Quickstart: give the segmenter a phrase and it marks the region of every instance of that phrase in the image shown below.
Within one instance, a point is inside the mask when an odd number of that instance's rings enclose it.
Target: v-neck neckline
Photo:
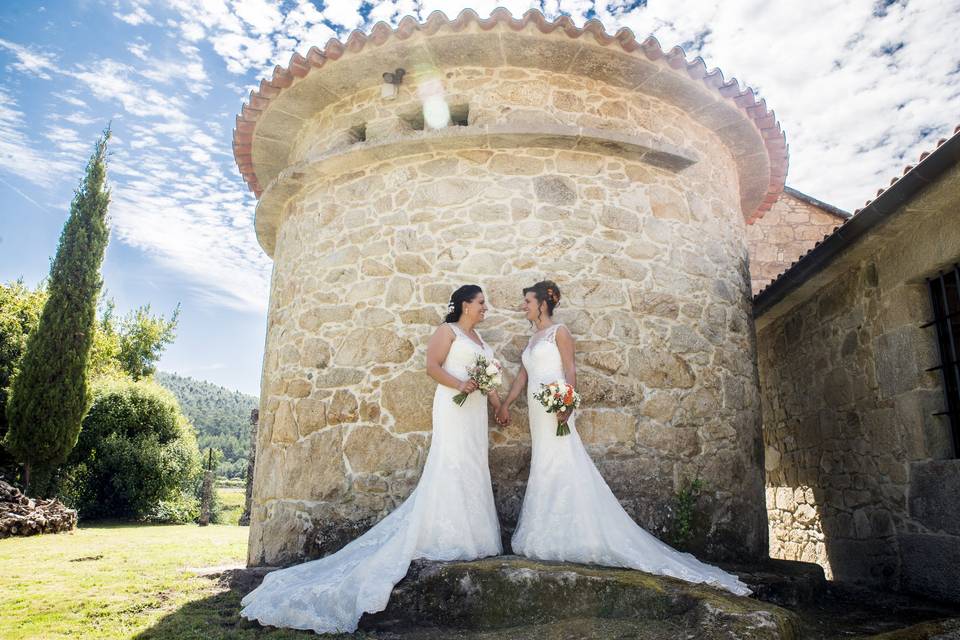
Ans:
[[[468,333],[461,328],[455,321],[452,325],[456,326],[459,333],[463,335],[470,342],[478,347],[482,350],[486,350],[486,346],[483,342],[482,337],[479,342],[475,341],[474,339],[470,337]]]

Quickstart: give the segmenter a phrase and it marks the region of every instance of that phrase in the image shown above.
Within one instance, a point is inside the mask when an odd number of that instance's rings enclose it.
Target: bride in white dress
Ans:
[[[488,402],[465,372],[481,352],[488,360],[495,356],[473,327],[483,319],[487,309],[482,291],[477,285],[465,285],[452,294],[448,317],[428,341],[427,372],[438,384],[434,397],[432,442],[420,481],[406,501],[359,538],[332,555],[268,573],[262,584],[243,598],[241,616],[268,625],[321,632],[354,632],[363,613],[384,610],[394,585],[404,577],[413,558],[440,560],[469,560],[503,553],[488,464]],[[452,398],[460,392],[470,393],[461,407]],[[501,402],[493,391],[487,396],[496,410]]]
[[[676,551],[636,524],[624,510],[595,466],[580,439],[571,413],[551,414],[532,396],[542,385],[560,380],[576,386],[573,339],[568,329],[552,320],[553,309],[560,300],[560,290],[552,281],[542,281],[524,290],[523,311],[537,329],[522,354],[522,368],[497,413],[498,423],[509,423],[509,408],[526,386],[532,449],[529,477],[517,527],[511,540],[514,553],[536,559],[631,568],[697,583],[708,583],[743,596],[751,591],[736,576],[701,562],[690,554]],[[568,419],[570,435],[556,436],[558,419]]]

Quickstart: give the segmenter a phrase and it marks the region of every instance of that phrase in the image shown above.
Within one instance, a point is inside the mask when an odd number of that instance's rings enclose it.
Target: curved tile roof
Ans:
[[[419,32],[429,36],[444,28],[459,32],[474,23],[485,32],[503,25],[517,32],[532,24],[543,33],[562,32],[573,40],[589,35],[601,46],[618,46],[626,53],[643,55],[650,61],[660,60],[673,69],[684,72],[693,80],[698,81],[730,101],[754,123],[760,133],[769,157],[770,175],[766,195],[754,211],[747,216],[749,223],[758,218],[774,204],[783,188],[788,166],[788,148],[784,134],[774,114],[751,88],[742,89],[735,77],[726,80],[719,69],[709,69],[700,57],[688,61],[684,51],[679,46],[665,51],[653,36],[638,42],[630,29],[622,28],[612,35],[607,33],[601,22],[590,19],[581,29],[566,15],[551,21],[538,11],[530,9],[517,20],[505,8],[498,8],[486,19],[482,19],[472,10],[464,10],[452,21],[439,11],[433,11],[422,24],[411,16],[403,17],[395,29],[382,22],[375,24],[368,35],[360,31],[353,31],[344,43],[332,38],[322,50],[312,46],[305,57],[294,53],[286,67],[276,66],[270,79],[262,79],[258,89],[251,92],[237,117],[233,138],[233,149],[238,168],[249,187],[259,199],[264,187],[258,179],[252,158],[253,138],[258,119],[273,99],[313,70],[336,62],[346,52],[359,52],[368,45],[378,46],[393,38],[404,40]]]

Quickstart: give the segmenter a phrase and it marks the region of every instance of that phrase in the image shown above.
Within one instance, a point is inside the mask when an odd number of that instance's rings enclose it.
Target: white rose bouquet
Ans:
[[[499,387],[502,383],[502,365],[498,360],[494,359],[489,360],[481,354],[478,354],[473,366],[467,368],[468,375],[477,385],[479,391],[484,395],[494,388]],[[459,406],[462,406],[469,394],[462,392],[453,397],[453,401]]]
[[[576,391],[573,386],[561,381],[541,385],[541,390],[533,395],[545,408],[548,413],[559,413],[569,408],[579,408],[581,401],[581,396]],[[561,436],[568,435],[570,431],[567,422],[558,420],[556,435]]]

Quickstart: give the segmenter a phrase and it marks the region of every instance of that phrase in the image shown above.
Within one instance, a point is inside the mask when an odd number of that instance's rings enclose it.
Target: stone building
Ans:
[[[771,556],[818,563],[836,580],[865,581],[960,603],[960,348],[960,127],[941,144],[771,283],[754,299],[763,413]]]
[[[849,218],[850,214],[785,185],[784,191],[768,212],[747,227],[748,246],[750,258],[750,269],[753,293],[756,294],[813,247],[815,243],[831,233]]]
[[[577,425],[601,471],[632,517],[659,536],[671,525],[674,494],[697,476],[706,483],[692,548],[710,558],[757,557],[767,553],[760,401],[752,313],[747,227],[778,201],[788,166],[785,138],[766,104],[676,48],[665,52],[653,38],[638,42],[626,29],[611,36],[595,20],[578,29],[567,17],[550,22],[534,10],[517,20],[500,8],[485,20],[468,10],[452,21],[435,12],[422,25],[407,17],[394,29],[382,25],[294,58],[252,93],[236,124],[234,147],[240,171],[258,198],[255,232],[273,261],[248,559],[250,565],[286,563],[334,551],[394,508],[414,487],[430,444],[432,383],[424,373],[424,349],[454,288],[471,281],[482,285],[494,310],[479,330],[514,371],[530,330],[516,310],[522,287],[549,276],[565,291],[558,315],[578,339],[580,384],[586,400]],[[519,405],[510,428],[491,427],[490,460],[500,518],[508,541],[522,498],[530,452],[525,407]]]

